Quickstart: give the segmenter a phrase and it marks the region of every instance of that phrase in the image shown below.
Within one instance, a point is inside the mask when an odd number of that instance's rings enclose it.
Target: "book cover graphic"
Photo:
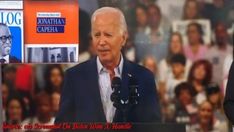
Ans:
[[[79,37],[78,30],[79,32],[78,13],[79,15],[78,0],[69,0],[49,1],[45,1],[39,0],[37,1],[31,0],[24,1],[25,23],[25,51],[26,49],[25,56],[26,62],[41,63],[55,63],[62,62],[60,63],[73,62],[78,62],[78,51]]]
[[[43,48],[39,43],[38,45],[34,44],[35,45],[27,45],[25,48],[27,49],[25,53],[26,55],[26,61],[30,63],[39,63],[37,62],[43,63],[41,62],[50,63],[62,63],[69,62],[73,63],[74,62],[78,62],[77,56],[78,50],[78,45],[76,44],[69,44],[62,46],[64,45],[56,44],[51,44],[43,45]]]
[[[24,36],[23,19],[23,11],[18,9],[13,9],[9,10],[5,9],[0,9],[0,23],[6,25],[8,28],[10,33],[11,39],[10,41],[11,45],[10,52],[10,56],[15,57],[18,61],[23,62],[23,52]],[[4,36],[4,32],[0,34]],[[8,37],[10,36],[5,36]],[[11,64],[11,59],[10,62]],[[0,3],[1,5],[1,1]]]

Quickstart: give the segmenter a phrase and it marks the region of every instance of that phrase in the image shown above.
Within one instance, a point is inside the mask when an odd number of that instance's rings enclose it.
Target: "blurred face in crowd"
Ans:
[[[22,119],[22,110],[23,112],[22,107],[19,101],[15,99],[14,99],[10,101],[8,106],[8,110],[9,118],[11,121],[21,121]]]
[[[51,85],[52,83],[54,87],[59,87],[63,84],[62,83],[63,78],[61,73],[59,69],[57,68],[53,68],[50,73],[50,77]]]
[[[188,34],[188,39],[190,44],[200,44],[200,40],[202,36],[201,35],[199,32],[198,28],[196,28],[198,27],[194,25],[190,25],[189,27],[188,25],[187,36]]]
[[[11,70],[4,72],[3,77],[4,75],[4,80],[6,80],[6,82],[10,84],[15,82],[16,75],[16,71],[14,70]]]
[[[172,71],[175,78],[179,78],[183,76],[184,72],[185,67],[184,69],[184,67],[185,66],[180,63],[173,63],[172,66]]]
[[[10,54],[12,41],[11,35],[10,31],[8,27],[4,25],[0,25],[0,42],[1,50],[0,48],[1,56],[5,56]]]
[[[141,27],[143,27],[147,25],[147,15],[145,10],[140,7],[136,8],[136,15],[137,25]]]
[[[9,90],[6,84],[2,84],[2,88],[1,86],[2,90],[2,100],[4,105],[6,104],[6,100],[7,100],[9,94]],[[4,106],[4,107],[5,107],[6,106]]]
[[[184,12],[185,14],[185,19],[196,19],[198,15],[198,5],[196,1],[188,1],[186,5],[185,6]]]
[[[194,72],[193,76],[194,75],[195,80],[202,81],[204,80],[206,75],[205,66],[202,64],[198,65],[195,69]]]
[[[155,0],[139,0],[139,2],[146,5],[147,6],[150,4],[155,2]]]
[[[225,24],[221,24],[221,23],[217,25],[215,29],[215,33],[216,39],[217,44],[222,45],[227,43],[228,38],[228,34],[226,29],[224,25]]]
[[[38,103],[37,107],[38,117],[40,120],[44,120],[48,118],[49,117],[51,117],[52,106],[51,105],[51,100],[46,97],[45,98],[41,98],[39,102]]]
[[[216,104],[221,103],[219,101],[221,97],[220,98],[220,93],[214,93],[208,96],[208,100],[214,105],[218,105]]]
[[[213,116],[213,112],[212,108],[213,110],[211,103],[210,103],[207,101],[203,102],[200,106],[199,111],[199,115],[200,123],[203,124],[207,124],[208,125],[212,120]]]
[[[161,15],[159,11],[156,7],[152,6],[148,7],[148,12],[149,26],[152,28],[158,28],[160,24],[161,19]]]
[[[189,91],[190,90],[184,90],[186,89],[180,91],[178,99],[179,99],[180,103],[184,106],[187,106],[185,105],[191,104],[192,100],[192,97]]]
[[[110,8],[99,11],[94,17],[93,15],[92,24],[92,35],[94,47],[98,56],[100,60],[104,65],[106,64],[110,64],[114,63],[118,64],[119,62],[122,47],[125,45],[127,37],[127,32],[124,28],[123,26],[123,22],[121,22],[121,15],[120,11],[117,11],[117,9]]]
[[[58,92],[54,92],[52,95],[52,107],[54,112],[56,112],[60,109],[59,108],[60,94]]]
[[[174,54],[182,53],[183,48],[182,47],[182,41],[180,36],[176,34],[174,34],[173,36],[172,34],[170,45],[170,49],[173,55]]]
[[[153,75],[155,75],[157,71],[157,67],[155,59],[151,57],[150,57],[146,58],[146,59],[144,63],[144,66],[148,69],[153,73],[155,74]]]
[[[224,3],[224,0],[213,0],[213,4],[217,7],[219,8],[223,7]]]

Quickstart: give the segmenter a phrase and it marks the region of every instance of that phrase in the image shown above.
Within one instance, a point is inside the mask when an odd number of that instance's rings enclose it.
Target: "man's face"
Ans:
[[[227,42],[228,38],[227,30],[226,29],[224,25],[223,24],[219,24],[219,26],[218,24],[215,30],[216,40],[219,45],[225,44]]]
[[[127,37],[125,33],[121,33],[121,29],[119,19],[120,19],[118,15],[119,14],[110,13],[107,13],[103,14],[99,14],[97,15],[95,20],[92,23],[92,35],[94,48],[96,51],[96,52],[100,59],[100,61],[105,63],[114,62],[118,59],[121,53],[121,49],[124,45],[126,41],[126,37]]]
[[[0,44],[1,48],[0,52],[2,56],[5,56],[10,54],[11,46],[11,42],[12,42],[11,38],[11,34],[8,27],[4,26],[0,26]]]
[[[148,14],[149,22],[150,27],[154,27],[152,28],[157,27],[158,27],[160,23],[161,19],[160,13],[159,12],[156,8],[152,7],[151,6],[148,10]]]
[[[194,1],[189,1],[186,8],[185,9],[185,14],[187,19],[192,19],[196,18],[197,14],[198,14],[198,10],[197,3]]]
[[[52,109],[52,105],[50,101],[52,101],[47,99],[48,98],[43,98],[39,101],[37,109],[38,115],[40,117],[41,117],[45,118],[50,116]]]
[[[173,63],[172,66],[172,71],[175,78],[177,78],[181,76],[181,74],[185,73],[184,72],[184,65],[183,65],[179,63]]]
[[[143,9],[139,7],[139,8],[136,9],[136,19],[139,27],[140,26],[145,26],[147,23],[147,15],[144,9]]]

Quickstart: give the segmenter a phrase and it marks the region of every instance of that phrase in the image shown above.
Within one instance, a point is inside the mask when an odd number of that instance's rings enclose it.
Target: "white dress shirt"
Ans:
[[[115,114],[115,110],[116,110],[114,106],[113,107],[113,102],[112,102],[110,97],[113,92],[112,88],[111,87],[111,83],[110,74],[109,74],[107,69],[101,64],[99,57],[97,57],[97,61],[98,77],[100,93],[104,111],[106,117],[106,121],[108,122],[112,122]],[[123,66],[123,58],[121,54],[120,62],[118,66],[119,67],[114,68],[115,76],[121,78]]]

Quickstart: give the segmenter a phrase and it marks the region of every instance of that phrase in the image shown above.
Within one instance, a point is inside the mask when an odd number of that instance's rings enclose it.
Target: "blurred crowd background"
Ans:
[[[119,8],[125,15],[128,26],[129,38],[122,52],[126,58],[137,63],[144,66],[154,73],[158,94],[160,99],[162,118],[162,123],[181,123],[186,124],[186,128],[188,132],[199,131],[213,131],[224,132],[229,131],[231,127],[224,113],[222,106],[230,66],[233,59],[233,43],[234,21],[234,0],[78,0],[80,8],[79,13],[79,19],[80,23],[79,28],[80,32],[79,57],[79,62],[85,61],[95,56],[95,52],[92,46],[92,39],[90,33],[90,18],[93,12],[97,9],[104,6],[110,6]],[[64,71],[75,64],[21,64],[17,65],[10,64],[6,65],[2,65],[2,86],[4,117],[4,121],[9,123],[20,124],[36,123],[45,124],[53,124],[54,118],[58,109],[61,88],[63,83]]]

